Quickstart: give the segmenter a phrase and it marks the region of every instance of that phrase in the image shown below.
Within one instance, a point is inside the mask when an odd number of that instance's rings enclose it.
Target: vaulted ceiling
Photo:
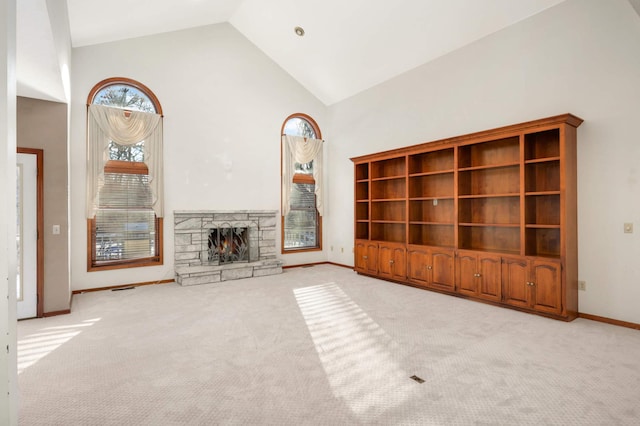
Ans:
[[[330,105],[540,12],[566,0],[251,0],[73,0],[67,0],[70,35],[73,48],[217,23],[228,22],[325,104]],[[18,0],[18,21],[17,71],[19,95],[66,102],[47,6],[52,0]],[[305,29],[305,35],[299,38],[294,31],[296,25]],[[636,7],[639,0],[630,0]]]

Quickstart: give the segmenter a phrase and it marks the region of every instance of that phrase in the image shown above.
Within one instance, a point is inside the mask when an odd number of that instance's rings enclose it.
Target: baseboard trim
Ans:
[[[581,318],[609,324],[633,329],[640,330],[640,324],[630,322],[622,321],[600,316],[583,313],[578,313],[578,317]]]
[[[347,265],[333,262],[326,262],[326,263],[331,265],[340,267],[345,268],[352,270],[354,270],[354,267],[352,266]]]
[[[354,269],[352,266],[326,261],[322,262],[318,262],[301,264],[291,265],[286,265],[281,268],[286,269],[288,269],[304,267],[308,267],[320,265],[331,265],[345,268],[353,270]]]
[[[141,286],[163,284],[170,283],[174,282],[174,279],[166,279],[164,280],[154,281],[134,283],[103,287],[87,289],[80,290],[76,290],[72,291],[72,295],[80,294],[89,292],[104,291],[123,288],[132,287],[137,287]]]
[[[71,314],[71,309],[65,309],[67,310],[62,310],[49,312],[45,312],[43,313],[43,317],[51,317],[61,315]]]

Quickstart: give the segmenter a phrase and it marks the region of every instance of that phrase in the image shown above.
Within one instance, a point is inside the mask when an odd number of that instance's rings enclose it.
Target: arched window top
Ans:
[[[319,127],[313,118],[305,114],[299,113],[295,113],[286,118],[283,124],[282,130],[282,134],[299,136],[316,139],[321,139],[322,137]]]
[[[155,94],[147,87],[143,84],[132,79],[121,77],[116,77],[103,80],[94,86],[89,95],[87,101],[87,105],[96,104],[136,111],[149,112],[156,113],[162,115],[162,108]]]

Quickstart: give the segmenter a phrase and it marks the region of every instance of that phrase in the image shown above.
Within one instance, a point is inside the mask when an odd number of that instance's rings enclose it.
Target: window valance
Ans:
[[[306,138],[300,136],[284,135],[282,140],[283,148],[282,193],[282,213],[284,217],[290,212],[290,197],[293,178],[295,171],[295,163],[307,163],[314,160],[313,175],[315,183],[316,206],[321,217],[323,214],[323,179],[322,175],[323,163],[323,141],[318,139]]]
[[[163,217],[163,196],[162,145],[163,137],[162,116],[158,114],[136,111],[130,111],[96,104],[88,105],[88,138],[87,173],[88,178],[87,193],[86,215],[89,220],[95,216],[97,206],[99,189],[104,185],[104,168],[108,158],[108,149],[111,141],[126,146],[133,145],[143,141],[144,162],[148,170],[149,185],[152,193],[152,206],[157,217]]]

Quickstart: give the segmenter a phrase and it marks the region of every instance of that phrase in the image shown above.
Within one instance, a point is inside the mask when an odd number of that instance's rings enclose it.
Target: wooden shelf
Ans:
[[[432,197],[438,198],[447,197],[452,197],[454,193],[454,173],[448,173],[444,174],[432,174],[414,177],[409,178],[409,198]]]
[[[449,148],[447,149],[437,150],[420,153],[409,156],[409,175],[415,175],[448,172],[454,169],[454,148]]]
[[[521,162],[511,162],[509,163],[502,164],[496,165],[486,165],[469,167],[459,168],[457,172],[476,171],[490,169],[508,168],[513,167],[519,167],[520,163]]]
[[[409,224],[414,225],[454,225],[454,223],[446,222],[435,222],[415,221],[410,221]]]
[[[514,224],[492,223],[478,223],[471,222],[467,223],[459,223],[459,226],[464,227],[506,227],[504,228],[511,227],[520,227],[520,224]]]
[[[520,191],[520,173],[518,164],[509,166],[462,171],[458,171],[458,192],[459,196],[470,195],[518,194]]]
[[[525,223],[529,226],[539,225],[540,226],[560,226],[561,211],[561,198],[559,192],[555,193],[536,193],[533,195],[527,194],[525,201]]]
[[[404,199],[403,200],[382,202],[374,202],[371,206],[371,219],[377,221],[387,221],[404,222],[406,219],[406,203]]]
[[[525,231],[525,238],[526,244],[525,255],[530,256],[560,257],[560,250],[561,246],[560,239],[560,227],[546,228],[535,227],[537,228],[527,227]]]
[[[577,128],[583,120],[569,114],[558,116],[365,156],[354,158],[355,203],[355,268],[358,272],[510,307],[566,320],[577,317],[577,288],[566,284],[577,282]]]
[[[519,135],[500,139],[475,143],[466,144],[458,148],[458,165],[459,169],[472,168],[487,166],[492,167],[500,167],[504,165],[518,164],[520,160],[520,144]]]
[[[370,195],[371,199],[402,199],[406,198],[406,183],[405,179],[394,179],[387,180],[371,181]]]
[[[460,226],[458,232],[459,238],[458,247],[462,249],[496,252],[504,252],[520,254],[520,227],[488,226]]]
[[[517,192],[519,193],[506,193],[484,194],[464,195],[460,195],[459,194],[458,199],[473,199],[494,198],[515,197],[519,197],[521,193]]]
[[[441,201],[452,200],[456,199],[452,196],[439,197],[435,196],[432,196],[428,197],[411,197],[407,199],[410,201],[431,201],[436,200]]]
[[[548,162],[539,162],[527,164],[525,167],[525,192],[537,192],[560,191],[560,161],[550,161]]]
[[[370,168],[371,172],[370,177],[373,180],[379,178],[383,178],[393,176],[402,176],[406,174],[406,160],[404,156],[400,157],[392,158],[376,161],[372,161],[370,164]]]
[[[556,157],[549,157],[534,159],[530,160],[526,160],[525,163],[526,164],[542,163],[547,162],[559,161],[560,159],[560,157],[558,156]]]
[[[431,223],[433,224],[417,224],[413,223],[409,225],[409,244],[445,247],[455,247],[455,226],[451,224]]]
[[[540,159],[545,159],[555,157],[560,158],[560,132],[558,127],[553,129],[539,131],[532,133],[525,134],[525,161]]]
[[[491,223],[505,225],[518,225],[520,222],[520,196],[509,196],[507,197],[467,197],[459,199],[458,210],[458,219],[460,223],[479,224]]]
[[[396,176],[380,177],[371,179],[371,182],[376,182],[392,180],[399,179],[405,179],[405,175],[398,175]]]
[[[428,176],[446,174],[451,174],[455,172],[454,168],[449,170],[437,171],[427,172],[413,173],[409,174],[409,178],[414,177]]]
[[[525,196],[536,196],[555,195],[560,195],[560,191],[559,190],[557,191],[547,191],[529,192],[525,192]]]
[[[359,164],[355,166],[355,177],[356,181],[360,181],[367,180],[369,176],[369,164],[367,163],[362,163],[364,164]]]
[[[377,203],[392,202],[402,201],[403,203],[405,200],[405,198],[381,198],[379,199],[374,199],[370,200],[372,204],[373,203]]]
[[[405,231],[406,230],[404,222],[371,222],[371,239],[382,241],[404,243],[406,238]]]

